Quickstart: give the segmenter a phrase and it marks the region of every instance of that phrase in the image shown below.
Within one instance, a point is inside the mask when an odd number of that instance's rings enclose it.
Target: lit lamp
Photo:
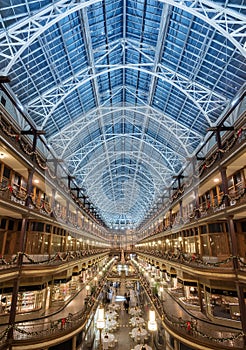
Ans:
[[[153,310],[149,310],[149,314],[148,329],[151,333],[151,338],[152,348],[154,348],[153,335],[154,332],[157,331],[157,323],[155,317],[155,311]]]
[[[101,304],[98,310],[97,327],[98,328],[100,333],[99,337],[100,345],[100,350],[102,350],[102,331],[105,326],[104,309],[102,305]]]
[[[87,297],[90,289],[90,286],[88,285],[87,284],[85,288],[86,288]]]

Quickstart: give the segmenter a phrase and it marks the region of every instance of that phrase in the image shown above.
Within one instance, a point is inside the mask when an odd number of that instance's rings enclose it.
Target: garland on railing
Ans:
[[[140,275],[140,280],[146,291],[149,296],[150,299],[153,303],[159,315],[164,322],[166,321],[172,326],[175,328],[179,327],[187,329],[186,330],[187,334],[191,334],[194,333],[199,336],[205,338],[210,341],[221,343],[238,340],[244,336],[243,332],[236,333],[236,334],[231,336],[223,337],[218,338],[218,337],[211,336],[197,329],[197,325],[193,322],[188,320],[188,321],[184,320],[180,318],[176,321],[174,321],[174,317],[170,317],[165,310],[162,303],[161,302],[157,296],[153,294],[153,291],[149,284],[149,282],[141,276]]]
[[[42,199],[40,201],[40,205],[36,202],[30,194],[31,203],[36,209],[40,210],[44,210],[47,214],[51,215],[52,211],[52,210],[49,203]]]
[[[1,257],[0,260],[0,265],[8,265],[11,264],[7,262],[5,258]]]
[[[33,152],[30,145],[27,142],[26,144],[22,141],[20,133],[16,133],[10,132],[0,118],[0,125],[5,134],[11,138],[14,139],[15,142],[19,143],[20,147],[24,153],[25,153],[29,156],[35,156],[36,161],[38,165],[42,170],[47,171],[49,176],[53,179],[55,179],[59,182],[59,186],[65,190],[66,192],[68,189],[63,182],[59,181],[60,180],[58,176],[52,173],[52,172],[45,162],[40,156],[37,151]],[[81,203],[81,208],[85,209],[82,205]],[[11,125],[9,128],[11,129]]]
[[[23,194],[15,189],[10,185],[6,186],[0,183],[0,191],[6,192],[9,191],[11,195],[15,198],[23,202],[22,206],[26,204],[25,203],[28,197],[30,198],[30,205],[33,205],[35,209],[42,210],[49,215],[53,214],[53,215],[63,219],[65,222],[66,220],[66,215],[56,210],[52,210],[49,203],[43,200],[41,200],[41,204],[40,205],[35,201],[31,195]],[[72,196],[73,199],[79,207],[85,211],[90,217],[94,219],[94,218],[90,211],[84,207],[80,201],[74,196]],[[68,218],[68,222],[72,223],[74,225],[73,219]]]
[[[205,161],[202,165],[202,167],[199,173],[199,177],[201,176],[204,171],[212,166],[218,158],[219,154],[228,152],[235,144],[237,141],[237,140],[241,139],[243,134],[246,129],[246,127],[241,127],[239,130],[235,131],[235,132],[232,139],[228,140],[226,140],[225,144],[223,149],[218,149],[211,157],[211,158],[205,160]]]
[[[10,326],[8,326],[5,330],[1,331],[0,336],[0,341],[2,341],[7,335],[9,331],[12,327]]]
[[[24,334],[31,337],[35,337],[40,336],[47,335],[48,332],[54,334],[54,331],[63,332],[72,327],[78,323],[82,324],[88,321],[90,315],[93,309],[97,304],[99,300],[99,296],[104,285],[103,279],[99,281],[97,287],[94,291],[93,295],[87,297],[87,301],[83,310],[80,311],[75,314],[70,313],[65,317],[52,321],[48,324],[49,328],[37,331],[28,331],[15,325],[14,328],[15,331],[21,334]]]
[[[71,326],[78,322],[83,323],[87,320],[88,316],[90,313],[97,300],[94,296],[89,298],[90,302],[87,302],[87,309],[83,310],[78,313],[73,315],[74,314],[69,313],[67,317],[64,317],[55,321],[51,321],[48,325],[49,326],[48,328],[37,331],[28,331],[15,325],[14,328],[15,331],[21,334],[24,334],[31,337],[44,336],[48,334],[46,333],[52,333],[53,335],[54,331],[57,331],[62,332]]]
[[[227,197],[229,202],[229,207],[234,202],[240,202],[241,199],[245,196],[246,192],[246,188],[244,188],[239,191],[240,193],[236,196],[235,197],[228,194],[222,194],[222,197],[218,205],[210,205],[210,203],[207,204],[206,208],[203,209],[199,208],[194,208],[193,211],[185,216],[176,216],[171,225],[170,226],[166,226],[161,229],[156,230],[148,235],[152,235],[160,233],[169,229],[169,228],[178,226],[184,224],[188,223],[194,219],[198,219],[205,216],[215,212],[218,210],[224,209],[225,208],[226,200]]]
[[[4,186],[1,182],[0,187],[0,191],[7,192],[5,191],[9,191],[11,195],[12,195],[19,200],[21,200],[26,201],[27,197],[26,193],[23,194],[19,191],[18,191],[15,189],[10,185]]]
[[[194,208],[192,213],[189,214],[187,218],[189,220],[191,220],[195,218],[200,218],[198,217],[202,216],[205,212],[206,214],[212,211],[216,211],[217,209],[221,209],[224,207],[226,200],[226,198],[228,198],[229,204],[230,206],[232,201],[239,202],[246,192],[246,188],[243,188],[240,192],[238,196],[234,197],[233,197],[228,194],[222,193],[222,196],[219,203],[216,205],[212,205],[212,206],[208,204],[206,208],[203,210],[199,208]],[[177,223],[180,224],[185,223],[185,218],[181,217],[175,221],[179,222]]]
[[[32,196],[25,193],[19,191],[15,189],[10,185],[5,186],[0,183],[0,191],[7,192],[8,190],[10,194],[15,198],[20,201],[23,201],[23,204],[24,206],[28,197],[30,198],[30,205],[33,205],[36,209],[41,210],[41,209],[45,211],[46,213],[50,215],[52,212],[52,211],[49,204],[43,200],[41,200],[41,204],[39,206],[37,203],[32,197]]]
[[[21,138],[21,134],[17,133],[10,132],[0,118],[0,125],[4,133],[19,143],[21,148],[27,155],[31,156],[35,156],[37,163],[42,170],[48,171],[49,175],[52,179],[59,179],[55,174],[53,174],[49,168],[41,158],[37,151],[33,152],[31,147],[28,143],[24,143]],[[197,177],[199,178],[205,170],[213,165],[217,159],[219,154],[228,152],[234,145],[238,139],[241,139],[244,131],[246,130],[246,127],[242,127],[235,132],[232,139],[227,139],[223,149],[219,149],[208,159],[204,162],[198,176]],[[184,184],[181,189],[180,189],[175,193],[170,201],[176,199],[184,192],[185,188],[187,188],[192,184],[195,177],[197,176],[192,176],[189,183]],[[8,127],[11,129],[11,126]]]
[[[5,330],[0,333],[0,341],[3,341],[12,327],[17,333],[32,337],[44,336],[50,333],[53,335],[55,331],[62,332],[68,330],[73,327],[78,323],[85,326],[87,321],[89,320],[89,317],[99,300],[99,296],[104,285],[104,280],[105,279],[101,278],[98,283],[98,284],[93,293],[93,295],[87,296],[87,301],[83,310],[80,311],[75,314],[70,313],[65,317],[56,320],[49,323],[44,323],[44,326],[49,326],[49,327],[41,330],[35,331],[28,331],[25,329],[21,328],[16,325],[12,326],[8,326]],[[27,325],[25,328],[29,327]],[[17,341],[19,340],[15,339]]]
[[[150,251],[146,250],[142,251],[140,249],[139,253],[147,254],[149,255],[153,255],[157,257],[171,261],[177,261],[189,263],[196,263],[200,265],[217,267],[221,265],[227,264],[232,261],[235,257],[231,256],[223,260],[216,262],[209,262],[205,261],[199,257],[194,254],[188,257],[183,253],[176,254],[172,253],[163,253],[154,251]]]
[[[246,263],[240,258],[242,257],[239,257],[237,258],[239,262],[241,265],[246,266]]]
[[[231,341],[234,341],[244,336],[243,332],[240,332],[232,336],[228,337],[224,337],[220,338],[209,336],[203,332],[197,329],[197,326],[191,322],[191,332],[202,337],[209,339],[211,341],[212,341],[220,343]],[[186,322],[186,326],[187,328],[187,324]]]
[[[21,254],[32,264],[46,264],[51,263],[55,261],[67,262],[68,261],[85,257],[85,256],[89,256],[108,251],[105,249],[101,249],[99,250],[88,250],[72,252],[63,253],[59,252],[57,253],[53,256],[48,259],[46,259],[42,261],[36,261],[28,255],[29,254],[19,252],[9,261],[8,261],[3,257],[0,258],[0,265],[11,265],[15,264],[18,260],[18,259]],[[66,254],[63,257],[62,254]],[[23,262],[24,265],[27,262]]]
[[[184,193],[185,189],[188,189],[194,182],[194,180],[200,178],[205,170],[213,166],[216,161],[217,161],[218,157],[221,153],[225,153],[227,152],[234,146],[238,139],[241,139],[243,133],[246,129],[245,127],[242,127],[234,133],[234,135],[232,139],[226,141],[224,148],[225,149],[219,149],[215,151],[216,152],[211,155],[211,157],[205,160],[200,169],[198,175],[193,174],[189,181],[182,185],[182,187],[175,192],[172,196],[171,200],[169,201],[171,202],[175,200]]]

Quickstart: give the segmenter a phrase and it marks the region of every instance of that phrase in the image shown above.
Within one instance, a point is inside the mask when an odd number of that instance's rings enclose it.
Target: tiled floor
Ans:
[[[119,315],[118,320],[119,326],[118,330],[114,333],[115,337],[118,341],[118,343],[115,348],[115,349],[120,350],[130,350],[134,348],[137,344],[131,338],[129,333],[132,329],[131,325],[130,325],[129,321],[131,317],[125,310],[123,304],[124,296],[125,292],[130,291],[126,287],[124,282],[125,281],[121,282],[121,286],[117,293],[117,296],[113,296],[112,302],[117,303],[119,303],[121,306],[119,311]],[[133,295],[130,302],[130,306],[135,306],[137,302],[138,304],[138,298],[134,299]],[[93,349],[94,350],[98,349],[98,347],[96,343]]]
[[[180,318],[185,321],[189,320],[193,317],[197,319],[197,328],[207,334],[217,338],[230,337],[235,332],[240,332],[240,321],[239,324],[239,328],[235,329],[220,325],[219,327],[215,325],[209,320],[200,311],[186,310],[181,305],[168,290],[164,291],[163,300],[164,306],[166,313],[173,316],[173,317]],[[86,289],[81,285],[81,290],[71,301],[64,305],[57,306],[50,309],[48,314],[41,314],[37,312],[26,315],[18,315],[18,321],[23,322],[21,326],[26,327],[26,323],[34,329],[44,322],[55,321],[64,317],[67,317],[69,313],[73,314],[82,309],[84,304],[84,299],[86,296]],[[117,350],[127,350],[133,349],[136,344],[133,342],[129,335],[131,328],[129,324],[129,316],[123,308],[123,300],[126,289],[126,287],[123,280],[121,287],[118,291],[117,296],[113,301],[121,304],[121,308],[119,312],[119,328],[115,333],[115,335],[118,340]],[[1,317],[2,326],[0,326],[0,331],[6,329],[6,325],[8,321],[8,316],[4,317]],[[145,309],[143,313],[145,318],[147,318],[147,309]]]

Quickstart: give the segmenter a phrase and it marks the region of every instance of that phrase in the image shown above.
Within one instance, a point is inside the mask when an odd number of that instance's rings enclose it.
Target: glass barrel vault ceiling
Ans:
[[[215,126],[222,117],[226,107],[245,82],[245,58],[246,6],[244,0],[213,1],[141,0],[36,1],[12,0],[2,0],[0,12],[0,67],[1,75],[8,75],[11,80],[10,86],[37,127],[46,131],[45,138],[59,159],[63,159],[77,186],[82,188],[106,225],[119,228],[137,228],[169,187],[175,175],[179,174],[187,159],[194,155],[206,137],[208,127]]]

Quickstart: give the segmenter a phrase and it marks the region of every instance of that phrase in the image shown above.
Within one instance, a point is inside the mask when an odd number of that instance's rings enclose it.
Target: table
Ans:
[[[142,328],[133,328],[132,331],[132,335],[134,339],[135,343],[136,342],[140,341],[143,345],[144,341],[144,340],[147,335],[148,334],[146,329]]]
[[[143,318],[141,317],[135,316],[137,317],[133,317],[130,319],[130,323],[131,323],[133,327],[136,327],[144,324],[145,322]]]
[[[129,313],[130,315],[135,316],[139,316],[141,313],[142,312],[140,308],[137,308],[133,307],[135,308],[130,308]]]
[[[146,350],[152,350],[152,349],[149,345],[145,344],[137,344],[134,348],[134,350],[142,350],[142,349],[144,346]]]
[[[109,310],[111,311],[108,311],[105,313],[105,317],[108,319],[115,319],[118,315],[119,314],[115,311]]]
[[[102,337],[103,349],[108,349],[109,347],[113,347],[115,344],[115,336],[113,334],[109,333],[104,333]]]
[[[118,304],[113,303],[109,305],[109,310],[112,311],[116,311],[120,309],[120,305]]]
[[[116,329],[118,325],[117,321],[114,319],[109,319],[107,320],[106,321],[105,329],[106,327],[108,330],[112,330],[111,331]]]

